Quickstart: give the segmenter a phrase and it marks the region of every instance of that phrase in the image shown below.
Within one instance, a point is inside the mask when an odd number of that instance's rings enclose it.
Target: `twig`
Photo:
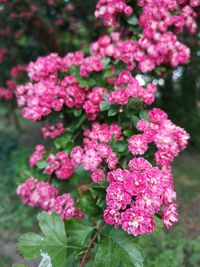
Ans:
[[[90,252],[90,250],[94,243],[99,233],[99,231],[100,233],[104,225],[104,223],[103,219],[99,227],[97,232],[96,233],[90,241],[86,249],[80,264],[80,267],[83,267],[85,264],[87,260],[87,258]]]

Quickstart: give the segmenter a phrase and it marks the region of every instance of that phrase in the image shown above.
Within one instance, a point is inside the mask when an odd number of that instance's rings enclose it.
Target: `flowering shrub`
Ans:
[[[124,266],[143,266],[143,254],[134,237],[152,233],[161,219],[166,229],[178,222],[178,216],[171,164],[181,151],[187,147],[189,136],[185,130],[175,125],[162,110],[152,106],[158,90],[153,81],[162,70],[166,71],[181,64],[186,64],[190,56],[190,49],[179,40],[180,33],[187,29],[192,34],[196,29],[197,7],[200,6],[200,1],[183,1],[172,0],[168,1],[138,0],[136,4],[127,3],[123,0],[99,0],[96,7],[95,18],[103,20],[105,27],[113,27],[109,34],[102,36],[90,45],[89,54],[79,50],[62,57],[55,53],[41,57],[27,66],[29,82],[16,88],[16,97],[24,118],[34,121],[45,121],[42,131],[44,138],[49,137],[54,140],[51,149],[39,144],[29,160],[29,165],[33,169],[31,177],[18,186],[17,193],[27,205],[45,210],[39,216],[40,227],[45,237],[34,234],[25,234],[20,239],[18,247],[24,258],[31,259],[45,252],[50,256],[53,266],[64,266],[65,262],[70,266],[80,261],[80,266],[119,266],[122,261]],[[146,73],[149,79],[139,79],[137,73]],[[52,124],[45,124],[48,119]]]

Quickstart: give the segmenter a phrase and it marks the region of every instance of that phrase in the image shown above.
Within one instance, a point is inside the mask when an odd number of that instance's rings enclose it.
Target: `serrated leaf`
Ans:
[[[91,216],[96,216],[100,214],[101,214],[101,212],[100,208],[96,205],[95,200],[91,193],[92,192],[87,192],[81,196],[77,205],[82,211]]]
[[[141,267],[143,266],[144,256],[142,250],[139,246],[139,245],[135,243],[134,238],[133,236],[130,236],[122,230],[120,229],[115,229],[108,226],[107,225],[102,233],[103,235],[103,240],[100,244],[96,254],[95,261],[97,267],[118,267],[121,261],[124,267]],[[115,265],[112,264],[114,263]]]
[[[36,258],[40,256],[42,247],[42,240],[40,235],[33,233],[25,233],[18,239],[17,248],[22,256],[26,259],[28,259],[28,260]]]
[[[57,267],[58,266],[62,267],[64,264],[67,253],[67,237],[66,235],[64,223],[58,214],[54,213],[53,212],[50,216],[47,212],[43,212],[38,215],[39,225],[45,236],[42,249],[44,253],[47,253],[51,258],[51,262],[52,260],[53,267]]]
[[[63,222],[59,215],[56,213],[55,212],[50,215],[46,212],[42,212],[38,214],[39,225],[42,231],[47,238],[51,238],[55,239],[56,242],[59,243],[67,244],[67,240],[64,223]]]
[[[117,254],[113,254],[117,249],[115,242],[110,238],[104,238],[99,245],[95,258],[95,266],[98,267],[117,267],[119,264],[119,255]]]
[[[88,243],[91,237],[91,234],[94,229],[93,227],[89,225],[89,222],[85,220],[75,219],[69,219],[71,220],[67,220],[65,224],[67,233],[68,233],[69,239],[70,242],[74,244],[74,243],[81,246],[86,246]]]
[[[105,111],[109,109],[110,106],[108,102],[104,101],[103,100],[100,104],[100,109],[101,111]]]

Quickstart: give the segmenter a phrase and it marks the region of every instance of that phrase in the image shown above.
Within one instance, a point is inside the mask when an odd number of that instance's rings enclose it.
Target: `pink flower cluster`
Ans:
[[[28,66],[27,67],[27,71],[29,78],[33,81],[39,81],[43,79],[50,78],[48,77],[54,78],[58,71],[61,67],[61,58],[56,53],[52,53],[46,56],[42,56],[37,58],[36,62],[30,62]]]
[[[45,210],[49,210],[51,208],[52,200],[53,199],[55,199],[58,195],[58,190],[50,184],[46,182],[38,181],[33,177],[28,178],[23,184],[19,185],[17,189],[17,194],[21,197],[24,204],[34,207],[41,208]]]
[[[138,4],[143,7],[143,11],[139,19],[140,26],[144,29],[151,29],[156,31],[165,32],[171,27],[174,26],[177,32],[182,32],[186,26],[192,34],[196,31],[197,27],[196,19],[197,15],[193,8],[199,6],[200,6],[199,0],[194,4],[194,1],[190,1],[190,3],[184,0],[175,0],[165,1],[161,0],[155,1],[151,0],[145,1],[138,0]]]
[[[57,178],[62,180],[64,179],[68,179],[73,173],[74,172],[73,167],[71,161],[68,156],[65,152],[59,152],[55,154],[56,155],[50,154],[47,159],[47,160],[49,164],[45,169],[45,173],[49,175],[52,175],[54,171],[57,177]]]
[[[101,124],[97,122],[92,124],[92,130],[84,130],[84,149],[79,146],[75,147],[71,152],[70,157],[71,155],[71,162],[74,167],[82,165],[86,171],[92,171],[91,177],[93,181],[97,183],[104,179],[105,177],[104,171],[101,168],[103,161],[104,160],[110,170],[115,169],[118,162],[117,155],[107,143],[111,141],[112,137],[116,140],[121,139],[121,128],[116,124],[106,125],[108,124]]]
[[[23,107],[22,112],[23,117],[33,121],[40,120],[43,116],[47,116],[49,114],[53,111],[60,111],[65,104],[70,108],[74,107],[78,108],[82,107],[85,97],[85,90],[77,84],[74,76],[67,76],[59,83],[61,84],[56,84],[56,81],[52,80],[42,80],[36,83],[28,83],[24,85],[18,86],[16,90],[16,94],[18,101],[18,106]]]
[[[36,166],[38,162],[39,161],[40,161],[45,153],[45,147],[42,145],[40,144],[36,146],[35,150],[31,156],[30,155],[29,162],[29,166],[32,168]]]
[[[186,148],[188,142],[189,136],[183,129],[179,127],[174,124],[168,119],[167,114],[158,108],[153,108],[148,114],[149,121],[143,119],[138,122],[137,127],[138,130],[143,132],[143,134],[134,135],[129,139],[128,143],[128,147],[133,156],[139,155],[143,155],[147,151],[149,143],[154,142],[158,150],[155,154],[155,159],[156,163],[160,166],[164,166],[169,164],[173,161],[174,157],[178,155],[180,151]]]
[[[11,70],[10,73],[12,78],[16,79],[21,77],[22,72],[26,71],[25,70],[25,66],[23,65],[17,64],[19,65],[14,66]]]
[[[37,208],[40,208],[50,213],[54,212],[58,213],[63,220],[67,220],[66,219],[75,217],[76,218],[83,218],[84,216],[83,212],[81,210],[77,209],[76,209],[74,200],[70,194],[68,194],[58,195],[58,189],[54,187],[50,184],[46,182],[38,181],[32,177],[31,177],[22,184],[18,186],[17,190],[17,194],[21,197],[24,204]]]
[[[106,88],[98,87],[94,87],[91,92],[88,93],[86,97],[86,101],[84,103],[83,107],[88,116],[88,119],[91,120],[95,120],[97,116],[98,112],[100,112],[100,104],[103,100],[103,95],[107,93],[107,89]]]
[[[121,13],[123,13],[128,17],[132,15],[133,11],[132,7],[126,4],[125,0],[99,0],[96,6],[95,15],[96,18],[100,18],[103,19],[104,25],[106,27],[111,27],[115,28],[119,27],[119,25],[116,20],[116,16]]]
[[[120,59],[127,64],[126,60],[130,64],[133,59],[138,62],[139,68],[142,72],[148,72],[153,70],[158,65],[165,63],[170,63],[172,67],[176,67],[180,64],[183,64],[188,61],[190,54],[189,48],[179,42],[174,34],[168,30],[174,27],[177,32],[182,32],[187,27],[192,34],[196,32],[197,26],[196,18],[198,17],[198,12],[193,8],[200,6],[199,0],[189,2],[184,0],[174,0],[166,1],[160,0],[156,1],[152,0],[138,0],[138,6],[143,8],[139,18],[139,26],[141,26],[143,36],[137,39],[139,40],[134,42],[135,41],[128,40],[129,42],[124,41],[122,47],[120,42],[113,44],[104,42],[105,50],[103,53],[116,58]],[[115,6],[117,6],[120,1],[113,0],[107,1],[102,1],[100,0],[97,5],[97,9],[94,16],[103,18],[105,26],[115,26],[116,22],[116,18]],[[93,46],[93,51],[97,49],[98,43],[97,41]],[[102,54],[102,38],[100,38],[101,45],[99,46]],[[127,53],[130,48],[131,50],[129,55],[127,58]],[[124,3],[120,5],[125,7],[127,5]],[[129,10],[131,10],[131,6],[128,6]],[[135,65],[130,65],[132,69]]]
[[[109,94],[107,99],[109,103],[117,103],[121,105],[126,104],[128,103],[129,97],[137,98],[141,98],[142,102],[149,105],[153,103],[155,99],[155,94],[157,91],[157,87],[150,83],[148,84],[146,88],[142,88],[137,80],[133,77],[129,71],[122,71],[119,75],[114,81],[115,89],[115,91],[111,91],[111,93]]]
[[[165,63],[170,63],[172,67],[176,67],[180,64],[183,64],[187,62],[190,56],[190,49],[186,46],[180,43],[177,38],[172,32],[161,33],[157,33],[147,30],[149,31],[144,31],[144,36],[137,41],[129,40],[121,40],[120,35],[116,33],[112,33],[110,36],[106,35],[101,37],[95,42],[91,46],[91,53],[95,55],[95,54],[99,54],[103,57],[110,57],[120,61],[124,62],[129,70],[134,69],[137,62],[139,70],[145,73],[151,71],[156,68],[156,67]]]
[[[0,99],[11,100],[13,97],[13,93],[9,90],[4,88],[0,88]]]
[[[6,83],[7,88],[0,88],[0,99],[10,100],[13,99],[14,93],[15,88],[16,90],[16,82],[13,80],[7,80]]]
[[[178,216],[175,203],[176,195],[173,188],[173,179],[171,174],[171,170],[169,166],[160,170],[158,167],[153,167],[148,161],[141,157],[137,158],[133,158],[129,163],[129,169],[117,169],[108,173],[108,180],[110,184],[105,192],[107,192],[106,197],[107,207],[104,213],[104,218],[107,224],[112,224],[116,227],[121,225],[124,230],[135,236],[152,232],[156,225],[153,215],[158,213],[163,207],[162,217],[164,225],[168,228],[178,221]]]
[[[75,202],[71,195],[71,194],[67,193],[69,194],[64,194],[59,196],[52,201],[53,202],[52,204],[51,211],[50,209],[49,213],[55,212],[58,213],[63,220],[65,220],[69,218],[77,218],[82,219],[84,218],[84,214],[81,210],[76,208],[75,206]]]
[[[58,123],[54,126],[54,125],[47,124],[42,127],[42,132],[43,138],[48,138],[48,137],[52,139],[54,139],[59,136],[63,134],[65,131],[63,123],[60,122]]]

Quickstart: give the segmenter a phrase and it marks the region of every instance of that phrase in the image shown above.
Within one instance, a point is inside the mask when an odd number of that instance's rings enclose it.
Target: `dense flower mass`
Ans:
[[[50,154],[47,159],[47,160],[49,164],[45,169],[45,173],[49,175],[51,175],[54,171],[55,173],[57,178],[62,180],[64,179],[68,179],[73,173],[73,168],[70,160],[68,156],[65,152],[59,152],[55,154],[57,155]]]
[[[25,204],[34,207],[40,207],[45,210],[49,210],[51,206],[51,200],[56,198],[58,195],[58,190],[50,184],[46,182],[37,181],[34,177],[30,177],[30,178],[23,183],[24,184],[19,185],[17,189],[17,193],[22,199]]]
[[[54,139],[55,148],[45,151],[44,145],[38,145],[29,160],[30,167],[35,167],[36,174],[39,160],[43,160],[40,167],[56,184],[62,181],[67,193],[72,187],[78,195],[77,202],[81,199],[86,190],[90,192],[90,186],[97,186],[105,195],[103,201],[92,194],[91,198],[102,211],[105,222],[116,227],[120,226],[127,233],[136,236],[150,233],[156,228],[155,216],[162,217],[163,224],[168,228],[178,221],[178,215],[172,173],[170,165],[178,154],[187,147],[189,136],[185,130],[175,125],[161,109],[153,108],[147,110],[147,106],[152,105],[157,95],[158,88],[151,81],[159,65],[165,68],[174,68],[187,62],[190,56],[190,51],[188,47],[180,42],[178,33],[188,29],[191,34],[196,31],[197,6],[200,6],[200,1],[172,0],[168,1],[138,0],[135,4],[138,8],[136,24],[137,30],[133,35],[131,27],[127,28],[121,27],[120,20],[125,14],[125,22],[129,23],[136,17],[131,17],[135,10],[130,2],[123,0],[98,0],[94,17],[102,19],[106,27],[118,28],[119,32],[112,31],[108,34],[102,36],[92,43],[86,53],[79,51],[69,53],[62,57],[55,53],[41,57],[28,65],[27,70],[30,81],[24,85],[18,86],[16,90],[18,106],[22,108],[22,115],[29,120],[37,121],[50,118],[50,124],[45,124],[42,128],[43,137]],[[51,213],[55,210],[63,220],[70,218],[83,218],[84,214],[76,208],[75,201],[69,193],[59,195],[57,189],[49,183],[37,181],[32,177],[18,187],[17,192],[25,204],[35,207],[39,207]],[[90,173],[90,180],[83,181],[86,177],[80,176],[76,185],[73,184],[79,170]],[[146,79],[142,85],[136,73],[150,73],[145,75]],[[58,123],[52,124],[56,114]],[[13,71],[13,76],[17,75],[17,69]],[[107,188],[102,187],[105,183]],[[80,188],[84,188],[83,193]]]
[[[133,11],[132,7],[126,4],[125,0],[99,0],[96,7],[95,16],[96,18],[100,18],[103,19],[104,24],[106,27],[110,27],[111,26],[114,28],[119,27],[119,25],[116,20],[116,16],[120,13],[124,13],[128,17],[132,15]]]
[[[129,163],[129,169],[117,169],[108,173],[108,180],[110,184],[105,192],[107,192],[106,196],[107,208],[104,212],[104,218],[107,223],[115,225],[115,227],[121,225],[123,229],[129,233],[129,234],[138,235],[152,232],[155,227],[155,223],[153,215],[158,213],[162,207],[166,207],[163,213],[163,222],[168,227],[177,222],[177,213],[175,209],[170,208],[176,199],[176,193],[174,192],[173,179],[171,174],[170,167],[161,169],[152,166],[148,161],[141,157],[137,158],[133,158]]]
[[[122,138],[121,129],[118,124],[113,124],[109,125],[105,124],[101,124],[95,121],[92,125],[91,130],[85,130],[84,135],[85,137],[83,141],[84,147],[82,148],[78,146],[73,149],[71,153],[71,161],[73,166],[77,166],[82,165],[86,171],[92,171],[92,181],[99,182],[104,179],[105,175],[103,170],[97,169],[106,164],[110,170],[114,169],[118,163],[117,154],[113,151],[111,146],[107,144],[113,137],[116,141]]]
[[[37,181],[34,177],[30,177],[30,178],[23,183],[24,184],[19,185],[17,189],[17,193],[22,199],[24,203],[25,204],[34,207],[41,208],[44,210],[48,211],[50,213],[55,212],[59,214],[63,220],[67,219],[68,218],[83,218],[84,216],[83,212],[75,207],[75,203],[74,200],[70,194],[68,194],[58,195],[58,189],[54,187],[50,184],[46,182]]]
[[[113,68],[116,63],[123,62],[128,70],[132,70],[138,67],[140,71],[144,73],[153,71],[156,67],[168,63],[174,68],[181,64],[185,64],[189,60],[190,54],[189,48],[180,42],[175,34],[171,30],[172,25],[177,32],[181,32],[187,27],[192,34],[196,31],[197,25],[196,20],[197,14],[194,8],[200,4],[191,1],[189,5],[183,1],[178,4],[177,0],[172,0],[168,2],[159,0],[160,1],[138,1],[138,5],[143,8],[139,20],[139,25],[141,28],[141,33],[136,40],[128,39],[119,32],[113,32],[109,35],[102,36],[90,46],[90,55],[86,56],[81,50],[74,53],[69,53],[65,56],[61,58],[58,54],[54,53],[47,56],[39,57],[36,62],[32,62],[28,65],[27,70],[31,82],[17,88],[16,93],[19,107],[23,107],[22,114],[25,118],[32,120],[41,120],[43,116],[46,116],[53,111],[60,111],[66,106],[70,108],[84,108],[90,120],[95,120],[97,115],[100,110],[99,104],[103,99],[103,95],[107,93],[109,89],[96,86],[95,88],[82,88],[74,75],[65,76],[64,79],[60,79],[58,74],[69,72],[72,66],[76,66],[80,76],[84,78],[88,77],[93,73],[101,73],[105,68],[104,60],[109,59],[113,64]],[[150,83],[146,88],[142,88],[134,77],[126,71],[122,71],[121,75],[116,79],[112,90],[109,90],[109,98],[110,103],[126,104],[130,97],[141,98],[144,103],[149,104],[153,103],[157,89]],[[124,13],[129,17],[132,13],[132,8],[126,4],[124,0],[112,1],[99,0],[95,16],[103,18],[107,26],[113,26],[117,24],[115,18],[118,13]],[[129,82],[123,80],[122,75],[130,78]],[[9,98],[6,92],[1,94],[6,94],[5,98]]]

